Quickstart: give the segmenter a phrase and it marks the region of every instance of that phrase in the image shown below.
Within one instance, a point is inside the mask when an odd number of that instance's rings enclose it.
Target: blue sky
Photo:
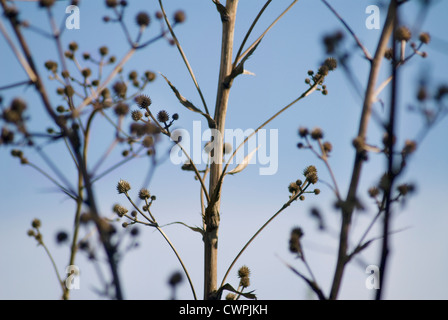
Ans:
[[[219,282],[236,254],[254,232],[288,200],[288,184],[300,178],[303,169],[310,164],[317,166],[321,180],[331,181],[325,166],[308,151],[296,149],[298,126],[321,127],[333,147],[330,162],[342,193],[346,193],[351,173],[354,151],[350,141],[356,136],[362,103],[340,68],[326,78],[329,95],[314,93],[271,122],[266,129],[278,129],[278,172],[269,176],[259,175],[258,165],[251,165],[239,174],[226,177],[223,188],[219,245]],[[444,120],[432,130],[412,158],[401,181],[417,183],[417,192],[402,207],[398,206],[392,225],[393,230],[406,229],[393,236],[385,299],[446,299],[448,256],[446,248],[448,238],[445,228],[448,222],[445,195],[448,181],[446,140],[448,129]],[[55,189],[48,180],[31,168],[22,166],[8,154],[10,149],[2,147],[0,151],[0,213],[3,221],[0,225],[0,299],[59,299],[60,292],[53,269],[43,249],[25,234],[33,217],[41,218],[44,237],[62,274],[68,262],[68,247],[55,244],[54,235],[61,230],[71,231],[75,205]],[[304,82],[308,69],[316,70],[327,56],[322,45],[322,36],[342,29],[341,24],[320,1],[300,0],[267,35],[244,67],[256,75],[241,75],[235,81],[231,91],[226,128],[254,129],[278,110],[299,96],[307,88]],[[237,287],[236,270],[245,263],[252,270],[251,287],[261,299],[301,299],[310,297],[306,285],[283,264],[283,259],[305,273],[305,267],[288,252],[289,233],[294,226],[301,226],[305,232],[303,243],[309,263],[324,291],[328,292],[333,274],[337,247],[336,232],[339,227],[339,214],[332,208],[335,199],[330,189],[321,183],[319,196],[308,195],[305,201],[295,203],[278,217],[252,244],[240,259],[227,281]],[[166,1],[165,8],[169,16],[180,8],[186,12],[187,20],[175,30],[197,78],[210,109],[215,104],[220,48],[220,20],[212,1]],[[433,40],[424,50],[429,54],[427,59],[415,57],[401,70],[400,105],[398,124],[398,143],[414,138],[423,124],[421,118],[408,112],[406,108],[414,99],[420,76],[428,71],[432,88],[447,81],[448,62],[445,12],[448,12],[448,2],[436,0],[420,30],[430,32]],[[159,234],[151,229],[140,228],[140,247],[125,255],[120,267],[126,297],[132,299],[166,299],[171,295],[166,281],[171,273],[181,269],[175,257]],[[190,225],[200,225],[199,185],[190,172],[183,171],[166,160],[156,168],[149,190],[158,197],[152,211],[161,225],[180,220]],[[102,17],[107,13],[103,1],[82,1],[80,6],[81,20],[80,30],[64,30],[63,43],[78,42],[81,52],[89,51],[96,56],[98,47],[106,45],[119,60],[127,51],[124,34],[117,24],[103,24]],[[200,106],[200,99],[176,48],[162,40],[134,55],[125,67],[125,74],[132,70],[160,72],[164,74],[187,99]],[[101,211],[108,216],[114,203],[129,206],[124,197],[116,193],[116,184],[121,178],[130,181],[134,198],[151,168],[149,159],[143,158],[117,169],[96,183],[95,189]],[[190,273],[198,295],[202,297],[202,243],[200,235],[177,224],[164,228],[180,253]],[[370,299],[374,293],[365,287],[365,266],[380,263],[378,242],[347,269],[340,295],[341,299]],[[162,77],[158,76],[143,92],[152,98],[154,111],[165,109],[171,114],[180,113],[178,126],[189,130],[198,119],[206,129],[206,121],[181,106]],[[330,2],[346,20],[372,55],[381,30],[367,30],[365,8],[375,1],[335,0]],[[371,155],[362,175],[359,196],[368,206],[366,212],[355,215],[352,243],[356,242],[375,213],[367,194],[367,188],[377,182],[384,169],[385,159],[379,155]],[[20,96],[28,101],[31,128],[40,131],[46,130],[48,118],[33,89],[20,87],[2,92],[4,102],[8,103],[13,97]],[[1,36],[0,86],[24,80],[25,74]],[[81,271],[81,289],[72,292],[72,299],[97,299],[92,288],[100,284],[91,263],[79,254],[77,262]],[[260,1],[240,1],[234,42],[239,46],[253,19],[264,3]],[[26,36],[44,75],[43,62],[58,59],[53,41],[27,31]],[[61,143],[47,146],[45,151],[75,185],[76,174],[69,156]],[[99,120],[91,144],[91,159],[98,159],[112,140],[111,129],[105,121]],[[352,53],[350,65],[362,87],[366,86],[368,65],[348,35],[344,44]],[[290,1],[273,1],[253,31],[249,44],[289,5]],[[159,9],[157,1],[130,1],[125,20],[134,35],[136,31],[134,15],[142,9],[153,14]],[[50,27],[43,11],[34,3],[19,3],[23,17],[43,29]],[[318,207],[323,214],[330,233],[319,232],[309,214],[311,207]],[[406,11],[402,17],[407,25],[413,26],[420,11],[417,0],[403,6]],[[379,124],[372,121],[369,127],[373,145],[379,143]],[[178,298],[193,298],[185,279],[178,291]],[[63,0],[54,7],[55,14],[63,21],[67,2]],[[55,92],[57,84],[47,81],[54,106],[62,102]],[[158,34],[158,22],[154,18],[144,37],[150,38]],[[29,159],[43,165],[42,159],[31,149],[24,149]],[[106,168],[120,160],[121,148],[101,168]],[[381,80],[385,79],[389,69],[385,60]],[[386,16],[385,8],[380,6],[381,26]],[[381,234],[375,228],[370,236],[375,237]],[[379,114],[385,116],[380,106],[375,105]],[[387,102],[387,88],[381,97]]]

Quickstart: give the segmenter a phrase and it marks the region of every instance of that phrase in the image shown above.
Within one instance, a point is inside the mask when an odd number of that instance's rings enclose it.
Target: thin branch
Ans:
[[[159,4],[166,23],[170,32],[171,35],[180,53],[185,64],[194,83],[202,101],[206,114],[210,114],[204,97],[197,81],[192,69],[180,44],[168,19],[163,6],[162,1],[163,0],[159,0]]]
[[[385,198],[386,196],[383,228],[383,240],[382,244],[380,266],[379,265],[380,275],[380,286],[376,293],[376,300],[380,300],[383,294],[384,282],[388,258],[390,250],[389,241],[389,235],[392,206],[392,195],[393,185],[397,174],[394,171],[394,143],[396,120],[397,101],[398,91],[398,68],[392,63],[392,78],[391,95],[389,115],[389,122],[387,128],[388,139],[387,140],[387,145],[389,152],[387,166],[388,185],[385,189]],[[392,37],[393,41],[393,56],[396,57],[397,48],[395,32]],[[397,13],[394,20],[394,28],[397,28],[399,20],[398,13]],[[392,0],[396,6],[397,4],[397,0]]]
[[[306,186],[299,192],[295,195],[290,198],[277,212],[262,225],[248,241],[239,252],[234,259],[228,268],[225,274],[221,283],[221,287],[223,286],[228,275],[236,262],[242,254],[246,249],[252,242],[270,222],[271,222],[282,212],[291,205],[291,203],[298,199],[306,190],[309,187],[310,183],[306,181]]]
[[[309,95],[317,89],[318,83],[314,83],[310,88],[306,90],[303,94],[288,104],[277,112],[262,124],[254,130],[251,134],[247,136],[244,140],[235,150],[231,156],[230,156],[225,165],[221,176],[221,183],[224,176],[225,175],[229,165],[230,165],[231,161],[235,156],[239,149],[244,146],[251,137],[255,135],[258,131],[264,127],[272,121],[277,117],[288,109],[296,103]]]
[[[316,283],[315,280],[311,280],[306,277],[300,272],[292,266],[277,256],[288,268],[305,281],[316,294],[320,300],[327,300],[327,298],[325,296],[322,291]]]
[[[26,164],[33,168],[39,172],[52,182],[67,195],[71,198],[76,201],[77,200],[77,196],[72,193],[71,191],[64,187],[47,173],[36,165],[30,162]]]
[[[273,0],[267,0],[267,1],[260,11],[257,15],[249,29],[246,34],[245,37],[242,42],[238,51],[237,52],[235,61],[232,68],[233,70],[236,66],[236,65],[238,57],[240,57],[242,51],[253,29],[261,16],[265,10],[272,1]]]
[[[355,40],[357,44],[363,52],[365,56],[368,60],[372,61],[372,57],[365,46],[364,46],[354,32],[346,22],[338,13],[326,0],[322,0],[322,1],[333,13],[344,26],[347,30],[353,37]]]
[[[35,73],[31,67],[28,62],[20,51],[14,44],[12,40],[9,36],[3,24],[0,19],[0,30],[3,35],[8,43],[10,47],[13,51],[15,56],[19,61],[19,62],[27,74],[29,78],[32,83],[36,82],[37,77]]]
[[[0,91],[13,88],[24,85],[29,85],[33,83],[31,80],[24,80],[26,81],[22,81],[0,87]]]
[[[235,58],[233,65],[236,65],[239,61],[243,57],[254,47],[258,44],[261,40],[277,22],[298,2],[298,0],[294,0],[271,24],[252,44],[241,54]]]

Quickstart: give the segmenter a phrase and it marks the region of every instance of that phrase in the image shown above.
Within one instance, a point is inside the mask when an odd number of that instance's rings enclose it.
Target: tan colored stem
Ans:
[[[219,214],[220,202],[220,193],[214,194],[215,188],[220,188],[219,183],[222,170],[222,164],[220,160],[211,162],[210,168],[209,195],[212,195],[205,212],[204,220],[206,228],[204,238],[204,299],[210,299],[217,289],[217,265],[218,243]],[[216,123],[216,128],[221,134],[221,138],[215,141],[213,152],[215,152],[214,159],[222,159],[223,145],[222,137],[224,132],[226,115],[228,104],[230,89],[224,85],[225,78],[229,76],[232,70],[232,58],[234,35],[236,13],[238,4],[238,0],[228,0],[226,6],[229,19],[222,22],[222,40],[220,70],[218,82],[218,88],[214,119]]]

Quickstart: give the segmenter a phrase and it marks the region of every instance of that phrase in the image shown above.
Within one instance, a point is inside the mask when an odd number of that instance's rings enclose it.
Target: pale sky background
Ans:
[[[351,142],[356,135],[362,104],[340,67],[326,78],[328,96],[315,92],[270,123],[267,129],[278,129],[278,172],[269,176],[259,176],[258,165],[251,165],[240,174],[225,177],[222,197],[218,279],[219,283],[232,260],[253,233],[288,200],[288,184],[298,179],[306,165],[315,164],[322,180],[331,181],[324,165],[308,151],[296,149],[298,126],[321,127],[334,148],[330,160],[341,191],[345,196],[350,178],[354,152]],[[448,184],[447,118],[435,127],[417,150],[400,182],[414,182],[418,190],[404,205],[395,207],[392,230],[405,230],[393,235],[385,293],[385,299],[447,299],[448,237],[446,230],[448,223],[446,192]],[[46,179],[31,167],[23,167],[10,154],[10,147],[1,146],[0,154],[0,299],[60,299],[61,293],[52,266],[42,247],[26,235],[33,218],[41,219],[43,237],[63,275],[69,259],[69,247],[55,244],[55,234],[61,230],[71,233],[75,206]],[[322,36],[344,28],[320,0],[300,0],[267,35],[244,67],[256,75],[241,75],[235,81],[231,91],[226,128],[254,129],[266,119],[306,90],[305,78],[309,69],[316,71],[326,56],[322,43]],[[306,274],[306,268],[288,250],[289,233],[294,226],[301,226],[305,233],[303,244],[308,261],[324,292],[328,293],[334,271],[340,214],[333,209],[334,195],[325,184],[319,183],[320,195],[307,195],[305,201],[294,203],[269,225],[242,255],[226,281],[235,287],[239,284],[235,273],[240,266],[246,265],[252,270],[251,287],[260,299],[308,299],[310,295],[306,284],[286,267],[281,260],[286,261]],[[421,24],[421,30],[414,30],[414,40],[420,31],[430,31],[433,40],[424,50],[429,54],[426,60],[416,56],[400,72],[401,79],[398,144],[415,137],[424,122],[405,108],[414,101],[420,75],[429,74],[430,91],[448,80],[447,1],[435,1],[424,21],[416,21],[420,10],[419,1],[410,1],[403,8],[402,20],[411,27]],[[211,110],[215,102],[220,48],[221,22],[212,1],[184,0],[165,0],[165,9],[170,17],[178,8],[186,11],[187,21],[175,29]],[[169,299],[170,292],[167,282],[170,275],[181,268],[168,245],[157,232],[140,226],[139,248],[126,254],[119,266],[126,299]],[[161,225],[179,220],[193,226],[201,224],[198,183],[192,175],[167,161],[157,167],[149,188],[157,198],[152,211]],[[119,60],[128,49],[124,34],[117,24],[104,24],[101,17],[111,13],[100,0],[84,1],[80,5],[81,21],[80,30],[66,30],[63,35],[64,47],[73,40],[79,43],[79,53],[89,51],[96,57],[98,47],[105,45]],[[158,42],[135,54],[125,67],[125,76],[130,70],[162,72],[185,97],[201,108],[200,99],[176,48],[163,41]],[[146,157],[115,170],[94,185],[100,209],[108,217],[115,202],[130,208],[124,196],[116,193],[116,184],[121,178],[129,181],[135,199],[151,165]],[[163,228],[176,247],[190,272],[198,297],[203,298],[203,245],[200,235],[180,225],[171,225]],[[362,254],[362,261],[351,263],[346,270],[340,293],[340,299],[371,299],[375,293],[365,287],[367,265],[379,264],[380,241]],[[182,107],[162,77],[158,76],[143,92],[152,98],[154,112],[164,108],[171,114],[178,112],[181,116],[176,126],[191,130],[194,120],[202,120],[202,128],[207,128],[204,119]],[[385,157],[372,154],[364,169],[358,194],[368,209],[355,216],[351,244],[355,243],[376,212],[367,195],[367,189],[378,181],[384,169]],[[372,55],[381,30],[367,30],[365,8],[376,1],[332,0],[332,4],[354,30]],[[27,99],[30,131],[45,131],[48,119],[34,89],[21,87],[1,92],[5,106],[17,95]],[[101,286],[92,264],[80,253],[76,261],[81,271],[80,289],[71,292],[72,299],[99,299],[93,288]],[[26,76],[4,40],[0,36],[0,86],[24,80]],[[125,20],[132,34],[136,33],[135,14],[141,10],[148,11],[153,19],[143,38],[148,39],[158,34],[159,26],[153,15],[159,9],[157,0],[145,1],[129,1]],[[264,1],[242,0],[238,10],[235,41],[237,48]],[[54,43],[28,30],[25,34],[44,76],[44,61],[58,59]],[[76,175],[71,161],[63,145],[59,143],[44,149],[74,185]],[[99,120],[91,142],[91,158],[97,159],[112,140],[112,129]],[[344,45],[352,51],[351,68],[364,89],[369,65],[348,35]],[[253,32],[249,44],[289,5],[290,1],[272,1]],[[34,3],[20,3],[21,16],[44,30],[50,28],[44,12]],[[312,206],[321,209],[330,233],[320,233],[309,213]],[[193,299],[185,277],[176,296],[181,299]],[[379,124],[372,121],[369,127],[372,135],[372,144],[379,144]],[[54,6],[55,15],[63,22],[67,0]],[[53,104],[57,106],[62,101],[55,93],[56,83],[47,81]],[[34,149],[24,149],[26,156],[32,161],[44,165]],[[121,160],[121,146],[102,169]],[[386,18],[386,8],[380,5],[381,26]],[[381,80],[385,79],[389,64],[385,59]],[[105,264],[101,266],[107,278],[110,272]],[[375,228],[369,238],[381,235]],[[381,97],[387,102],[388,87]],[[379,104],[375,110],[384,115]],[[159,150],[167,150],[163,143]]]

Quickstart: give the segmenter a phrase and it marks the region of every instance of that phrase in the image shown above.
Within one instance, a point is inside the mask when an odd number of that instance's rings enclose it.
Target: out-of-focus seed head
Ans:
[[[138,26],[143,27],[147,27],[150,23],[150,16],[145,12],[139,12],[136,16],[136,22]]]

